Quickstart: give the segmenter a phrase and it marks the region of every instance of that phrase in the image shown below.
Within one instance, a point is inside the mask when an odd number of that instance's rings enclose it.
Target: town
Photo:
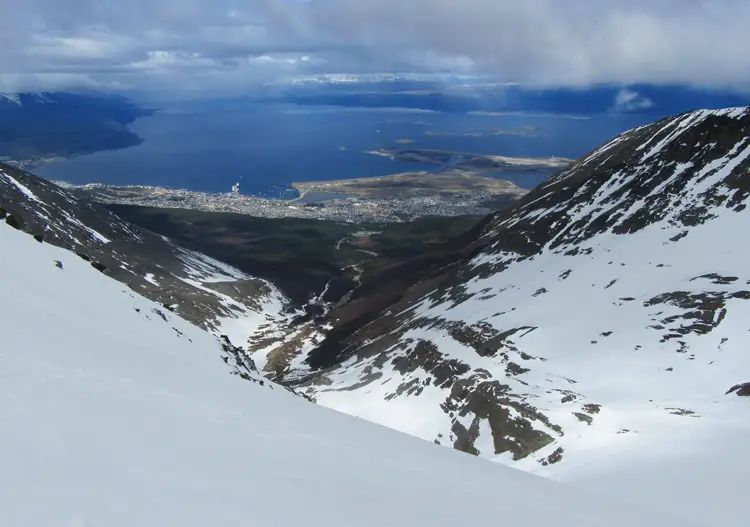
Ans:
[[[257,217],[276,218],[298,218],[341,221],[350,223],[371,222],[391,223],[408,221],[425,216],[453,216],[489,214],[503,204],[512,203],[524,193],[517,188],[512,192],[498,192],[477,191],[443,194],[433,193],[422,195],[406,192],[386,197],[368,197],[328,194],[316,200],[308,194],[293,200],[267,199],[242,195],[237,186],[227,193],[209,193],[149,186],[111,186],[99,184],[76,186],[61,182],[56,183],[97,202],[108,204],[123,204],[150,207],[175,208],[243,214]]]

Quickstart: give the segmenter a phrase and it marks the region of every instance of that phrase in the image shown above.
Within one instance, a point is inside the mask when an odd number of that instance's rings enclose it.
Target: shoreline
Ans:
[[[447,216],[486,215],[515,201],[529,192],[508,181],[475,174],[465,171],[454,171],[450,173],[435,174],[428,172],[398,174],[378,177],[310,182],[294,182],[289,185],[299,195],[286,199],[259,197],[229,192],[213,193],[144,185],[119,186],[94,183],[79,185],[58,181],[52,182],[80,196],[105,205],[124,205],[230,213],[269,218],[301,218],[352,223],[399,223],[411,221],[426,216]],[[303,200],[311,194],[319,193],[317,199]]]
[[[383,175],[354,178],[322,180],[314,181],[297,181],[288,183],[288,187],[298,194],[293,197],[285,197],[279,196],[271,197],[240,193],[236,197],[241,198],[292,203],[300,201],[311,192],[319,191],[326,192],[325,188],[320,187],[343,185],[351,183],[363,184],[384,180],[391,180],[395,181],[404,176],[414,175],[439,178],[445,176],[446,172],[437,170],[433,171],[396,172]],[[170,187],[158,185],[132,185],[108,184],[96,182],[81,184],[76,184],[60,180],[52,180],[53,183],[69,188],[82,189],[106,189],[113,190],[138,189],[156,193],[169,192],[178,192],[193,193],[210,196],[220,196],[233,195],[231,191],[223,192],[213,192],[183,188]],[[572,160],[564,158],[520,158],[490,155],[480,155],[484,158],[507,164],[515,168],[531,168],[541,170],[564,169]],[[514,188],[529,190],[499,177],[490,177],[484,174],[484,170],[463,170],[464,174],[468,177],[483,178],[496,181],[505,181]],[[384,150],[365,151],[368,154],[394,158],[393,155]],[[39,162],[49,163],[68,158],[55,156]],[[434,150],[427,152],[455,154],[454,152]],[[331,189],[330,194],[340,193]]]
[[[516,157],[491,154],[481,154],[469,152],[446,150],[417,148],[408,149],[381,148],[365,151],[366,154],[389,158],[391,160],[409,163],[416,162],[432,164],[439,166],[464,166],[487,171],[490,167],[484,166],[485,162],[493,164],[492,168],[501,170],[505,168],[522,169],[533,169],[562,170],[574,163],[574,159],[553,156],[545,157]]]
[[[396,171],[403,167],[405,171],[363,177],[293,182],[252,188],[257,193],[235,193],[231,190],[207,191],[148,184],[132,185],[95,182],[80,184],[49,178],[56,184],[82,194],[101,203],[123,204],[229,212],[268,217],[309,217],[358,221],[362,218],[377,218],[388,222],[423,216],[436,209],[436,215],[478,214],[491,213],[495,208],[524,195],[536,184],[535,175],[526,185],[515,172],[544,173],[547,177],[565,168],[572,160],[555,157],[512,157],[445,150],[388,148],[363,151],[364,154],[388,157],[397,161]],[[62,156],[52,155],[19,164],[32,172],[34,166],[53,163],[78,156]],[[409,171],[407,167],[415,162],[427,167]],[[513,182],[504,178],[505,171]]]
[[[309,194],[317,191],[331,195],[312,202],[340,199],[357,195],[332,188],[328,191],[325,187],[335,187],[350,184],[363,188],[372,183],[380,187],[387,186],[388,179],[394,181],[394,194],[397,180],[408,175],[424,177],[438,177],[462,175],[497,180],[503,180],[503,172],[524,171],[552,172],[562,170],[574,160],[555,157],[515,157],[448,150],[411,148],[403,143],[401,148],[381,148],[361,151],[363,154],[384,157],[397,162],[400,166],[396,170],[403,166],[403,171],[355,178],[319,180],[315,181],[295,181],[279,185],[270,185],[268,189],[258,188],[256,193],[243,193],[241,189],[239,195],[233,195],[229,188],[225,191],[208,191],[159,185],[137,185],[94,182],[78,184],[58,179],[53,182],[71,188],[96,189],[127,192],[128,189],[156,194],[172,193],[194,193],[209,197],[229,196],[291,204],[302,202]],[[68,155],[50,155],[17,161],[6,158],[5,162],[31,172],[42,166],[97,153],[125,149],[143,144],[144,140],[138,135],[138,143]],[[161,113],[164,109],[153,109],[138,116],[135,120],[143,119]],[[431,166],[410,171],[407,164],[415,163]],[[522,181],[518,186],[529,191],[534,185],[524,185]]]
[[[266,201],[291,202],[297,201],[303,198],[302,192],[297,188],[295,183],[288,185],[301,195],[292,198],[274,197],[268,197],[249,194],[234,194],[230,191],[224,192],[213,192],[183,188],[152,185],[129,185],[107,184],[95,182],[83,184],[70,183],[66,181],[49,179],[49,181],[63,188],[78,190],[97,190],[97,189],[114,191],[123,190],[138,190],[151,192],[156,194],[163,193],[188,193],[200,195],[221,197],[230,196],[239,199],[246,199]],[[309,192],[309,190],[305,190],[305,194]]]

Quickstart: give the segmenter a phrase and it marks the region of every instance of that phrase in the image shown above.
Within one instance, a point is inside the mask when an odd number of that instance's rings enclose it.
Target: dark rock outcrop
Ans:
[[[737,395],[737,396],[741,396],[750,397],[750,382],[739,384],[734,386],[727,391],[727,394],[731,394],[733,393]]]

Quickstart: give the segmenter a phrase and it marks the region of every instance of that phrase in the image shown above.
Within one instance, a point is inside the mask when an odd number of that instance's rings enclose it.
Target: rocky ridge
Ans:
[[[360,288],[323,318],[280,336],[256,344],[254,359],[270,377],[301,389],[323,404],[453,448],[511,463],[547,466],[580,456],[599,445],[623,449],[635,436],[671,433],[690,419],[732,419],[743,399],[725,397],[727,390],[738,392],[750,364],[744,345],[750,321],[750,253],[737,237],[750,226],[750,213],[746,208],[750,179],[750,109],[741,108],[718,111],[696,111],[627,131],[544,183],[515,205],[494,215],[464,239],[464,245],[403,273],[394,272]]]
[[[191,322],[215,333],[227,334],[235,343],[245,340],[257,327],[277,318],[284,318],[285,299],[271,283],[249,276],[234,268],[200,253],[181,248],[166,238],[123,221],[111,212],[52,183],[14,167],[0,164],[0,219],[12,226],[33,235],[38,241],[51,244],[73,251],[100,271],[125,284],[132,289]]]

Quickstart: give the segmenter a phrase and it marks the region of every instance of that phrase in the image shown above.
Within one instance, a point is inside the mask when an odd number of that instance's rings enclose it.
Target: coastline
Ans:
[[[107,205],[121,205],[229,213],[268,218],[299,218],[354,223],[403,223],[427,216],[483,216],[516,200],[529,192],[508,181],[459,171],[436,174],[428,172],[394,174],[389,176],[310,182],[295,182],[290,185],[299,195],[290,199],[255,197],[231,192],[211,193],[142,185],[120,186],[91,183],[78,185],[57,181],[52,181],[79,196]],[[318,199],[303,200],[312,194]]]
[[[345,192],[334,188],[354,184],[363,187],[377,182],[379,187],[390,181],[397,183],[399,179],[410,177],[435,178],[435,182],[441,178],[461,176],[468,178],[484,178],[488,180],[503,181],[514,188],[524,188],[503,179],[502,175],[505,170],[540,171],[557,171],[565,168],[574,160],[554,157],[526,158],[471,153],[443,150],[419,149],[408,150],[392,149],[364,150],[365,154],[385,157],[404,164],[418,162],[435,166],[434,170],[406,171],[374,176],[354,178],[291,182],[287,185],[296,195],[267,196],[256,194],[239,194],[234,197],[291,203],[300,202],[311,193],[318,192],[331,194],[330,200],[347,196],[357,196],[357,193]],[[93,182],[86,184],[73,184],[58,180],[54,183],[72,188],[121,190],[134,189],[159,195],[170,192],[185,193],[193,193],[206,196],[219,196],[232,195],[231,192],[211,192],[157,185],[122,185]],[[8,163],[15,164],[23,169],[32,169],[39,166],[94,153],[87,152],[68,156],[52,155],[37,159]],[[452,162],[444,162],[449,157]]]
[[[300,189],[298,185],[301,183],[291,182],[290,187],[294,189],[298,193],[297,197],[284,201],[289,201],[293,202],[302,200],[312,189]]]

